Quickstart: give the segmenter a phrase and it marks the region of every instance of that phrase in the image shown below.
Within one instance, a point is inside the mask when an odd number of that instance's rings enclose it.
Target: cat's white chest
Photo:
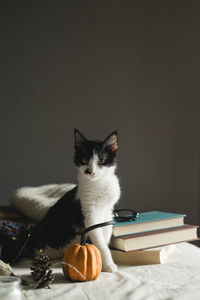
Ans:
[[[90,208],[94,208],[103,207],[112,208],[119,199],[120,195],[120,189],[119,182],[117,177],[114,173],[113,175],[106,178],[106,177],[98,181],[85,182],[83,181],[79,182],[78,191],[79,196],[83,207],[86,207],[87,210],[90,206]]]

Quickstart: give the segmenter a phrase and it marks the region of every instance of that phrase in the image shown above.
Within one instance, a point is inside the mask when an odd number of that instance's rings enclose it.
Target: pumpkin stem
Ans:
[[[86,243],[85,238],[86,233],[92,230],[97,228],[106,226],[110,225],[114,225],[116,223],[113,221],[106,221],[108,222],[99,223],[84,229],[81,234],[81,240],[80,244],[83,245],[87,244]]]

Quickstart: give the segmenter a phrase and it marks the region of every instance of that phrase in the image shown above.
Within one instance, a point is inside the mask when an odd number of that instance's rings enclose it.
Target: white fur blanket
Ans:
[[[66,183],[64,184],[53,184],[45,185],[37,187],[22,187],[16,190],[10,199],[11,205],[26,216],[33,221],[38,222],[43,218],[49,208],[55,204],[58,200],[61,197],[68,191],[75,187],[75,184]]]

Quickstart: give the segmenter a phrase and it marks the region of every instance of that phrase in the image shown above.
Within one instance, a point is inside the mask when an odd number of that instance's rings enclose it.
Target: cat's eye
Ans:
[[[89,162],[88,161],[86,158],[82,158],[82,162],[85,163]]]
[[[104,161],[105,160],[101,159],[98,161],[98,165],[99,163],[100,165],[104,163]]]

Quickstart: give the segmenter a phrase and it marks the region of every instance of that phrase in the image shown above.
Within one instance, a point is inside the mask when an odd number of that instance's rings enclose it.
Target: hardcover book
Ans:
[[[148,231],[156,230],[166,228],[170,228],[174,227],[183,226],[185,214],[178,214],[165,212],[157,211],[152,211],[148,212],[140,213],[139,216],[135,220],[131,220],[123,222],[115,221],[115,225],[113,227],[113,236],[118,236],[131,234]]]
[[[156,248],[154,249],[142,250],[138,250],[126,252],[120,250],[112,249],[111,250],[111,254],[113,259],[116,264],[121,265],[130,265],[128,266],[135,265],[141,265],[156,264],[160,264],[164,262],[162,256],[163,249],[161,247],[160,249]]]
[[[183,225],[183,226],[172,228],[170,228],[139,233],[117,237],[112,236],[110,244],[110,247],[124,251],[140,250],[143,249],[158,247],[170,244],[195,240],[199,238],[197,230],[200,226],[190,225]]]

